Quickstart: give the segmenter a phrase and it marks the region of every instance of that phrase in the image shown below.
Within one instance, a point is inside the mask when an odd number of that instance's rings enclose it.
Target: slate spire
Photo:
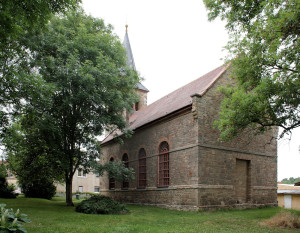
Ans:
[[[128,34],[128,25],[124,26],[126,27],[126,31],[123,43],[124,48],[125,46],[127,58],[127,64],[129,68],[130,66],[133,70],[137,70],[136,69],[134,61],[133,54],[131,48],[129,39]]]
[[[135,71],[136,71],[136,69],[133,56],[128,35],[128,25],[125,25],[126,29],[125,36],[123,42],[123,46],[124,46],[126,50],[127,62],[127,66],[131,68]],[[140,83],[139,82],[136,86],[136,88],[144,91],[149,92],[149,90],[144,86]]]

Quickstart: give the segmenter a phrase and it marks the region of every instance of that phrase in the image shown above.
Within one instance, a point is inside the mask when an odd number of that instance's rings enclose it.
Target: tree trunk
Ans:
[[[66,178],[66,200],[67,206],[74,206],[72,199],[72,178],[74,177],[68,178],[70,177]]]

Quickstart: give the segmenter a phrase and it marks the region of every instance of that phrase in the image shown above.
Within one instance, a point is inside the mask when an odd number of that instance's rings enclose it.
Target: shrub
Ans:
[[[129,209],[126,209],[125,205],[121,204],[117,201],[113,200],[109,197],[104,196],[100,195],[93,195],[93,196],[86,200],[84,200],[76,206],[76,211],[88,214],[122,214],[129,213]]]
[[[44,180],[46,179],[42,179],[40,180],[36,180],[32,181],[28,180],[29,181],[22,180],[20,183],[20,185],[25,196],[26,197],[38,198],[51,199],[56,193],[56,188],[53,183],[52,181]]]
[[[8,184],[7,179],[6,181],[7,173],[5,166],[2,163],[0,166],[0,197],[3,198],[16,198],[17,194],[14,193],[15,187],[13,184]]]
[[[300,228],[300,218],[294,213],[292,213],[287,211],[283,211],[273,217],[261,223],[261,225],[270,226],[275,226],[285,228],[295,229],[296,228]]]
[[[23,223],[29,223],[30,221],[27,217],[27,215],[23,214],[20,213],[19,208],[16,213],[12,210],[14,209],[6,209],[5,206],[7,205],[3,204],[0,204],[0,232],[9,232],[22,233],[27,232],[23,227]]]

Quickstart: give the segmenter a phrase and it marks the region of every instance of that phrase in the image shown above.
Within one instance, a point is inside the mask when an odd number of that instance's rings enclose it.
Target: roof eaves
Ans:
[[[202,97],[202,95],[198,93],[195,93],[190,96],[191,97]]]

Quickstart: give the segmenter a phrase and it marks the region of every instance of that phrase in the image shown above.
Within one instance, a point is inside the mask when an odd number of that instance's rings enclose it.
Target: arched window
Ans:
[[[164,142],[161,143],[159,147],[159,179],[158,186],[161,187],[168,187],[169,185],[169,147],[168,143],[164,141]]]
[[[139,110],[139,102],[136,102],[134,106],[136,112],[137,111]]]
[[[145,188],[147,184],[146,173],[147,173],[146,160],[146,152],[144,148],[141,148],[139,151],[138,157],[139,161],[139,174],[138,187],[141,188]]]
[[[122,161],[123,161],[126,168],[129,168],[129,158],[127,154],[125,153],[122,157]],[[123,180],[122,185],[122,189],[127,189],[129,188],[129,184],[128,180]]]
[[[109,178],[109,188],[110,190],[114,190],[115,188],[115,179],[113,178]],[[112,156],[110,159],[110,162],[113,162],[114,160],[114,159]]]

